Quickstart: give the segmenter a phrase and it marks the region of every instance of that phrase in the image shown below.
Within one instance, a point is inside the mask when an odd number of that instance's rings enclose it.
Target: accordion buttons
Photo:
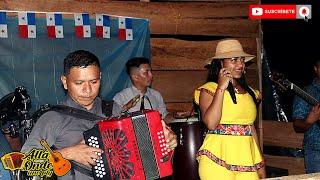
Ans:
[[[96,163],[96,165],[94,167],[95,176],[98,178],[103,178],[106,174],[103,162],[101,159],[100,161],[101,157],[101,153],[99,152],[95,152],[99,157],[100,155],[100,159],[93,159]],[[94,147],[100,148],[99,143],[98,138],[94,136],[92,136],[88,139],[89,145],[89,146]]]

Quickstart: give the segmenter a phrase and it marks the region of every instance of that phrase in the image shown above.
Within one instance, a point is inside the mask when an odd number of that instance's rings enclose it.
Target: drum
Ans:
[[[6,154],[11,152],[11,149],[8,142],[7,141],[3,133],[0,130],[0,157],[1,157]],[[0,179],[6,180],[10,180],[11,179],[10,172],[9,170],[4,169],[3,165],[0,159]]]
[[[177,119],[170,122],[169,125],[176,134],[177,136],[178,145],[175,149],[173,160],[173,179],[177,180],[186,179],[195,180],[200,179],[198,173],[198,163],[196,159],[196,154],[198,150],[202,144],[204,138],[205,128],[204,124],[197,119],[199,118],[191,118],[189,119]]]

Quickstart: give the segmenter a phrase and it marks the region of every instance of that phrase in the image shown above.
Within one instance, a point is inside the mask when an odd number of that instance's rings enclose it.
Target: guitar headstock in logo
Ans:
[[[296,16],[297,14],[296,18],[299,19],[311,19],[312,16],[311,11],[311,5],[297,5],[296,8],[297,13]]]

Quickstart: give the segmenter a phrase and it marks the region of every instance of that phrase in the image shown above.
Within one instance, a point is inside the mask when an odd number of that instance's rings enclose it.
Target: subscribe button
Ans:
[[[250,10],[249,15],[250,19],[311,19],[311,5],[250,5],[249,12]]]

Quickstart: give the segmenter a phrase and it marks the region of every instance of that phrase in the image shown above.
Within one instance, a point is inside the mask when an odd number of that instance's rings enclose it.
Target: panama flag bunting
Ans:
[[[75,25],[76,37],[80,38],[84,38],[91,37],[91,30],[90,25],[89,14],[85,13],[76,13],[75,15],[74,13]]]
[[[132,23],[132,19],[128,18],[119,17],[119,32],[118,36],[120,40],[133,40],[133,34]]]
[[[99,38],[110,38],[111,31],[109,30],[111,30],[110,25],[110,17],[106,15],[98,14],[96,16],[96,37]]]
[[[0,38],[8,38],[7,25],[6,12],[0,12]]]
[[[48,37],[51,38],[63,38],[64,36],[63,32],[62,15],[61,13],[47,13],[46,16],[47,25],[47,29]]]
[[[19,34],[21,38],[36,38],[36,28],[35,13],[29,12],[18,12],[18,14]]]

